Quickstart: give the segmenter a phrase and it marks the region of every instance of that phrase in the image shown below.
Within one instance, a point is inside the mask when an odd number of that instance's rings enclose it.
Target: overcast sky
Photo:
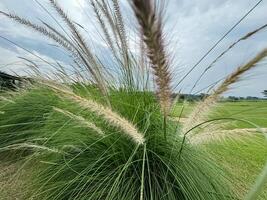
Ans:
[[[173,81],[173,85],[178,82],[197,61],[241,18],[260,0],[167,0],[166,13],[164,20],[165,24],[165,32],[166,42],[168,46],[170,57],[173,58],[172,69],[175,73]],[[195,92],[224,77],[231,72],[237,67],[244,63],[254,56],[261,50],[267,46],[267,28],[250,39],[242,42],[219,61],[203,78],[193,91]],[[247,33],[267,23],[267,0],[263,0],[218,46],[179,86],[176,91],[189,92],[200,74],[211,61],[233,42]],[[49,43],[37,34],[0,16],[0,36],[4,36],[48,60],[56,60],[67,65],[69,62],[64,53],[58,50],[54,51]],[[93,48],[104,54],[106,46],[100,41],[95,40],[95,19],[85,0],[59,0],[59,2],[73,19],[77,22],[84,25],[87,31],[92,33],[88,40]],[[224,95],[249,96],[262,96],[261,92],[267,88],[267,63],[265,59],[259,66],[245,75],[242,81],[232,86],[231,91]],[[37,22],[41,19],[47,22],[52,22],[51,18],[44,11],[34,0],[0,0],[0,10],[12,12]],[[18,58],[20,56],[35,59],[30,53],[20,49],[0,38],[0,70],[10,71],[10,70],[18,72],[23,70],[24,66]],[[137,28],[127,0],[121,0],[121,7],[124,19],[127,27],[127,33],[132,35]],[[49,10],[48,0],[38,0]]]

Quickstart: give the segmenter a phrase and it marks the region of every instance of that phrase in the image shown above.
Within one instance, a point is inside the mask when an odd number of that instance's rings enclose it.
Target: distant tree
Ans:
[[[33,82],[33,79],[24,77],[20,77],[11,75],[4,72],[1,72],[0,70],[0,90],[11,89],[16,89],[18,87],[22,87],[23,85],[23,83],[29,82]]]
[[[253,100],[251,101],[259,100],[259,98],[258,97],[248,96],[247,95],[246,100]]]
[[[229,96],[228,99],[230,101],[238,101],[240,99],[237,97],[233,96]]]
[[[267,96],[267,90],[264,90],[263,93],[266,98]]]
[[[5,88],[9,88],[10,89],[15,87],[16,82],[18,79],[18,77],[13,76],[6,73],[0,71],[0,87],[1,89]]]

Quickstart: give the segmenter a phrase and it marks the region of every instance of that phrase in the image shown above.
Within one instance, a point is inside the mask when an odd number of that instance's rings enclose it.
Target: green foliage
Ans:
[[[5,116],[14,113],[16,109],[21,114],[17,117],[9,119],[5,124],[17,124],[22,121],[28,120],[35,123],[18,128],[18,125],[11,126],[6,130],[3,126],[0,136],[2,141],[8,141],[8,144],[22,143],[32,143],[54,150],[53,152],[43,149],[32,148],[27,157],[28,162],[33,162],[35,167],[32,171],[31,181],[27,182],[30,191],[27,198],[43,199],[140,199],[140,195],[144,199],[227,199],[232,195],[229,189],[226,178],[224,173],[205,152],[198,148],[186,143],[183,151],[180,156],[181,139],[177,124],[170,121],[167,128],[167,142],[164,138],[163,118],[160,114],[160,109],[152,93],[118,90],[111,90],[109,98],[113,109],[132,122],[145,134],[146,141],[144,145],[138,146],[113,127],[94,114],[83,110],[75,104],[57,96],[54,92],[44,89],[33,89],[22,95],[15,98],[14,103],[3,106],[5,110]],[[104,136],[97,135],[94,131],[82,126],[76,121],[53,110],[53,106],[57,106],[62,109],[66,109],[93,122],[105,132]],[[101,102],[101,95],[94,94],[95,99]],[[8,137],[15,129],[17,133],[12,138]],[[91,90],[87,88],[87,92],[81,91],[84,97]],[[20,135],[26,130],[31,130],[27,135]],[[76,94],[80,91],[76,86]]]
[[[29,140],[33,139],[37,139],[36,134],[38,135],[38,133],[45,124],[46,117],[50,113],[52,109],[52,105],[55,106],[59,103],[59,98],[49,90],[45,89],[33,89],[24,91],[20,94],[18,93],[14,93],[15,96],[10,99],[12,100],[6,99],[1,100],[1,110],[2,114],[0,116],[0,136],[2,137],[0,143],[0,147],[11,145],[18,143],[22,143]]]
[[[206,146],[209,152],[212,152],[214,156],[218,163],[221,163],[230,174],[232,184],[234,188],[240,199],[244,199],[244,197],[252,186],[257,177],[260,173],[266,161],[267,152],[266,139],[262,136],[245,136],[240,140],[236,141],[227,139],[223,142],[214,142],[207,145]],[[260,196],[262,200],[267,199],[267,191],[265,186],[264,193]]]

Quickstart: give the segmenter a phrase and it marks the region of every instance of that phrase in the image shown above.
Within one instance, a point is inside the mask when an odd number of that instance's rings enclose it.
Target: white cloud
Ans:
[[[181,78],[212,46],[224,34],[258,1],[254,1],[246,0],[228,1],[218,0],[220,1],[204,0],[200,1],[194,0],[190,1],[180,0],[170,0],[168,8],[170,12],[168,12],[166,33],[168,33],[169,37],[179,41],[178,45],[171,48],[176,48],[175,56],[178,63],[179,73],[176,80]],[[230,51],[228,55],[223,57],[201,82],[198,88],[199,89],[223,77],[228,74],[241,64],[245,62],[260,50],[267,46],[266,35],[267,37],[267,29],[260,34],[248,40],[241,43],[234,49]],[[180,87],[184,91],[190,91],[194,82],[197,78],[202,70],[223,50],[234,41],[248,32],[253,30],[266,23],[267,9],[267,2],[263,1],[241,24],[228,35],[226,39],[222,41],[218,47],[190,74]],[[256,82],[263,84],[267,76],[258,78],[261,80],[246,81],[250,83],[255,83],[255,89],[244,90],[242,87],[237,87],[231,91],[237,95],[244,95],[246,92],[255,95],[260,93],[259,87],[256,86]]]
[[[169,0],[168,2],[165,31],[171,54],[175,59],[173,67],[177,73],[173,83],[178,81],[201,57],[204,53],[252,7],[259,0],[237,0],[233,1],[227,0],[190,0]],[[199,89],[211,83],[228,74],[232,71],[239,65],[245,62],[254,55],[261,49],[267,46],[267,29],[265,31],[250,39],[241,43],[219,62],[216,65],[203,79],[196,89]],[[209,55],[183,83],[180,87],[184,92],[188,92],[201,71],[223,50],[234,41],[246,33],[266,23],[267,15],[267,2],[263,1],[223,42]],[[99,37],[97,30],[98,27],[95,22],[95,18],[91,9],[86,0],[58,0],[59,4],[63,6],[66,11],[76,22],[85,26],[89,44],[96,50],[100,46],[105,47],[104,43]],[[50,58],[49,50],[44,51],[42,44],[48,43],[44,38],[33,32],[7,20],[0,16],[0,29],[1,35],[9,36],[13,39],[35,43],[35,51],[38,48],[42,50],[42,54]],[[15,12],[36,22],[40,18],[50,23],[55,24],[51,18],[35,2],[35,0],[20,0],[18,5],[17,0],[1,0],[0,5],[0,10]],[[238,84],[232,92],[237,95],[259,95],[266,82],[267,76],[260,74],[267,74],[267,70],[261,67],[258,71],[254,70],[252,73],[253,77]],[[133,40],[137,38],[134,31],[137,27],[128,4],[128,0],[121,0],[122,4],[122,10],[127,27],[127,33],[131,34],[131,47],[135,49],[137,41]],[[7,59],[2,59],[2,62],[6,61],[10,62],[17,57],[12,52],[0,47],[0,54]],[[54,16],[56,12],[51,10],[47,0],[39,0]],[[4,46],[0,38],[0,46]],[[248,86],[244,89],[243,84]],[[29,47],[33,45],[29,43]]]
[[[0,47],[1,56],[0,59],[0,71],[4,71],[8,73],[14,73],[22,75],[28,75],[28,73],[32,73],[32,69],[25,64],[31,64],[21,58],[26,58],[37,64],[39,68],[40,72],[42,72],[46,74],[52,74],[48,72],[54,69],[53,68],[50,64],[53,65],[57,62],[61,64],[66,66],[67,64],[61,61],[52,59],[51,57],[45,55],[35,51],[32,51],[32,53],[27,52],[20,48],[16,47],[12,49],[7,49]]]

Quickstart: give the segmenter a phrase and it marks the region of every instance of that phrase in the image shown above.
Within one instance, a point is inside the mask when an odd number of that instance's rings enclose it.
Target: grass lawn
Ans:
[[[240,102],[232,102],[220,103],[216,111],[213,115],[215,116],[213,117],[232,117],[234,118],[246,120],[255,124],[260,127],[262,127],[266,128],[267,126],[267,101],[261,101],[255,102],[251,101],[242,101]],[[230,128],[256,128],[251,125],[243,122],[236,122],[232,124]]]
[[[241,101],[237,102],[223,102],[219,103],[214,111],[211,115],[210,117],[213,118],[220,118],[229,117],[248,121],[255,124],[260,127],[267,128],[267,101]],[[178,117],[181,115],[182,118],[186,118],[193,108],[194,107],[194,103],[189,103],[187,102],[183,104],[179,103],[177,105],[174,109],[172,113],[173,118],[174,117]],[[242,128],[256,128],[250,124],[244,122],[236,121],[232,122],[230,126],[227,126],[227,129]],[[181,113],[182,110],[182,115]]]
[[[222,164],[229,172],[233,178],[233,186],[242,197],[254,182],[257,176],[261,171],[267,160],[267,142],[265,138],[261,136],[245,137],[240,141],[226,140],[228,141],[218,142],[206,145],[208,151],[212,153],[219,164]],[[245,120],[255,124],[260,127],[267,128],[267,101],[242,101],[238,102],[220,102],[217,107],[210,117],[213,118],[230,117]],[[174,117],[178,117],[183,109],[181,117],[185,119],[195,105],[188,102],[184,104],[178,103],[172,114]],[[248,128],[256,128],[250,124],[238,121],[236,121],[226,125],[225,129]],[[267,199],[267,185],[264,193],[261,197],[261,199]]]
[[[208,151],[212,153],[219,164],[222,164],[227,170],[232,178],[232,182],[233,186],[239,194],[240,197],[243,197],[247,192],[251,186],[252,186],[267,160],[267,142],[265,138],[260,136],[256,136],[252,137],[246,137],[241,141],[234,141],[230,140],[222,142],[212,143],[206,145]],[[267,184],[266,188],[260,199],[267,199]]]

